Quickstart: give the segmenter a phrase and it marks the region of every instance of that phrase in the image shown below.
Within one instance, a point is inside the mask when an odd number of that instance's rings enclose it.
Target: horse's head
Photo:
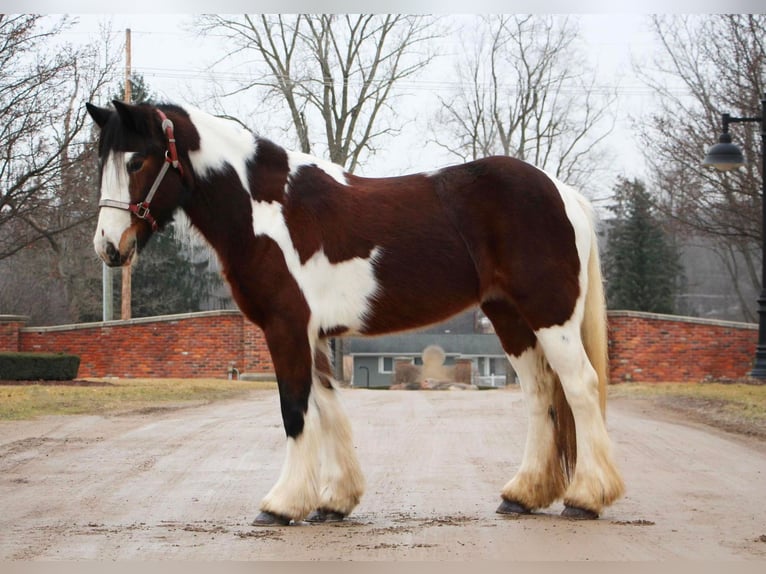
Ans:
[[[145,104],[130,105],[114,100],[114,110],[86,104],[88,112],[101,130],[99,141],[100,175],[100,210],[94,245],[97,254],[110,266],[119,266],[130,262],[147,242],[153,233],[171,221],[173,213],[180,203],[184,189],[184,173],[176,148],[174,125],[159,108]],[[181,110],[173,108],[176,120]]]

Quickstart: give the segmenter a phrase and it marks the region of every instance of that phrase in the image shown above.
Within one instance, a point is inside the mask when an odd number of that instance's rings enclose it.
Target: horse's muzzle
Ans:
[[[128,264],[134,256],[135,248],[131,248],[127,253],[123,255],[118,248],[115,247],[111,242],[107,242],[104,250],[100,255],[103,261],[110,267],[119,267]]]

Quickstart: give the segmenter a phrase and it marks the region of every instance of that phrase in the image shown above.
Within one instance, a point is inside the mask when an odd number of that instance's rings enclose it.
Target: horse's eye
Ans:
[[[145,159],[141,156],[134,156],[128,161],[127,165],[127,169],[128,173],[134,173],[138,171],[142,168]]]

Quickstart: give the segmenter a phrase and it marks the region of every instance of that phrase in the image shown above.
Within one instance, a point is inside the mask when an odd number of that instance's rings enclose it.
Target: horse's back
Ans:
[[[506,157],[493,157],[458,166],[444,169],[433,175],[435,187],[446,209],[460,231],[476,263],[483,291],[501,290],[508,291],[518,300],[533,297],[546,284],[555,285],[556,290],[579,291],[578,280],[580,261],[577,250],[575,228],[567,212],[567,206],[557,183],[540,170],[522,161]],[[572,311],[561,309],[564,314]]]

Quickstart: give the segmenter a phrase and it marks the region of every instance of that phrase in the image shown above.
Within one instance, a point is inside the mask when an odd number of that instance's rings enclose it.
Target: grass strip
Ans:
[[[185,406],[241,397],[254,390],[276,389],[276,383],[247,381],[235,381],[220,379],[89,379],[80,381],[27,383],[21,384],[0,382],[0,420],[22,420],[51,415],[84,414],[105,414],[166,406]]]

